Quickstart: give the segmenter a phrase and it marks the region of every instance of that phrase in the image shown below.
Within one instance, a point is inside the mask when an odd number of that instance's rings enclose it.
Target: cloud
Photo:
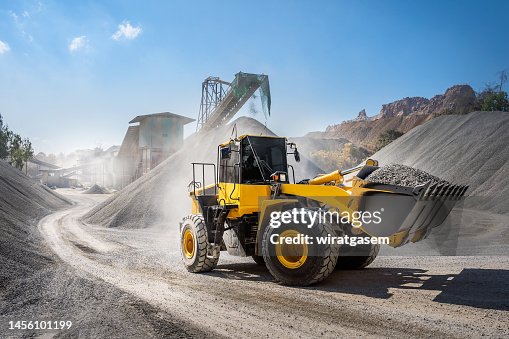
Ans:
[[[10,51],[10,46],[6,43],[0,40],[0,55],[3,54],[4,54]]]
[[[87,47],[88,43],[88,40],[86,36],[80,36],[72,39],[72,40],[68,47],[70,52],[73,52],[81,50]]]
[[[129,21],[123,21],[122,23],[118,25],[118,30],[112,35],[112,39],[117,40],[117,41],[123,38],[127,39],[128,40],[132,40],[136,38],[142,31],[142,30],[141,26],[133,27],[130,23]]]
[[[33,40],[33,36],[29,33],[26,31],[26,27],[31,17],[31,13],[25,10],[19,16],[16,12],[10,11],[9,10],[9,14],[13,20],[17,29],[22,35],[25,38],[30,42],[34,41]]]

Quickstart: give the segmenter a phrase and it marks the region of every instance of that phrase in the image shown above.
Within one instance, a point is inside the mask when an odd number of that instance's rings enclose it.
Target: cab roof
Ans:
[[[232,140],[236,141],[240,141],[245,138],[248,137],[256,137],[267,138],[282,139],[286,139],[286,137],[273,136],[263,135],[245,134],[240,136],[239,136],[234,139],[230,139],[230,140],[219,145],[221,147],[227,146]]]

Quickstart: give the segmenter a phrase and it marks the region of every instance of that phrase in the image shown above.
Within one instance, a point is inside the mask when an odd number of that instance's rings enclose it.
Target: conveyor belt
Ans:
[[[239,72],[237,73],[228,90],[222,99],[211,112],[204,112],[200,111],[200,115],[198,119],[198,129],[208,130],[227,123],[241,108],[256,91],[261,87],[262,89],[262,100],[266,100],[269,115],[270,113],[270,93],[267,75],[252,74]]]

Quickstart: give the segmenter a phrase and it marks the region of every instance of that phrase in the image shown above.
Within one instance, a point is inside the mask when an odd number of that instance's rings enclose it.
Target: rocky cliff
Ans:
[[[381,134],[388,130],[395,130],[405,133],[417,126],[437,116],[447,114],[465,114],[475,110],[476,95],[473,89],[468,85],[456,85],[446,90],[444,94],[437,95],[429,99],[421,97],[409,97],[386,104],[382,105],[380,112],[374,117],[368,117],[364,109],[361,111],[356,119],[343,122],[339,124],[328,126],[322,137],[327,138],[343,138],[348,140],[354,144],[372,151],[376,148],[376,144],[378,139]]]
[[[446,114],[466,114],[475,110],[476,98],[476,92],[468,85],[457,85],[450,88],[442,95],[437,95],[430,99],[427,105],[421,110],[414,112],[418,114],[436,115],[435,116]]]
[[[391,103],[382,105],[382,107],[378,115],[375,116],[375,120],[378,119],[407,116],[411,114],[425,110],[426,106],[431,101],[422,97],[407,97],[400,100],[395,101]]]

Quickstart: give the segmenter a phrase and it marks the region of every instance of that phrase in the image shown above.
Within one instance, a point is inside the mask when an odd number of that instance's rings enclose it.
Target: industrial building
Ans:
[[[40,169],[40,177],[41,183],[50,187],[74,187],[78,185],[78,181],[76,177],[76,172],[72,169],[67,169],[62,168],[58,169]]]
[[[117,186],[121,188],[125,186],[148,172],[175,152],[183,145],[183,130],[185,125],[196,120],[169,112],[168,112],[151,114],[137,116],[129,122],[130,125],[126,133],[117,156],[117,170],[119,181]]]

